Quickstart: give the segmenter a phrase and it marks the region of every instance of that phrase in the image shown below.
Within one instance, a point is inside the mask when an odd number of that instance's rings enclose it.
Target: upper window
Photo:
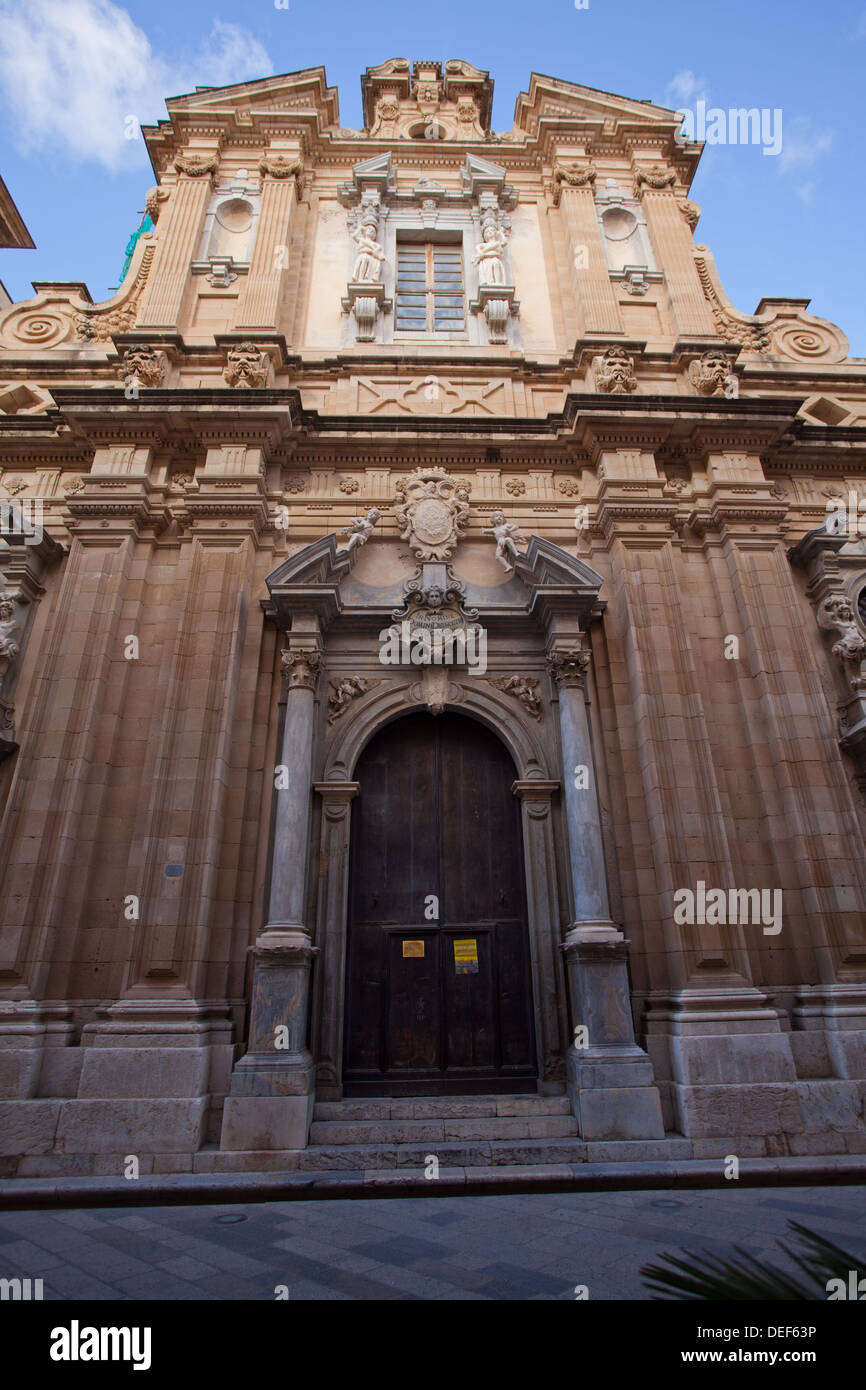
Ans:
[[[462,250],[458,244],[405,242],[397,244],[396,329],[400,333],[454,333],[463,331],[465,325]]]

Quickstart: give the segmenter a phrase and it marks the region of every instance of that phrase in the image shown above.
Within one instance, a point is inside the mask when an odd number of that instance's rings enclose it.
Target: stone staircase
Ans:
[[[299,1170],[362,1170],[411,1169],[422,1175],[429,1156],[434,1154],[442,1168],[576,1163],[586,1159],[586,1144],[577,1137],[577,1125],[567,1098],[563,1096],[503,1096],[353,1100],[316,1103],[308,1148],[297,1155]]]

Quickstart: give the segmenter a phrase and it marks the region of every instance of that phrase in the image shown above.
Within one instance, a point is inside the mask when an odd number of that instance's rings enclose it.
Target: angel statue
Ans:
[[[342,534],[349,537],[346,549],[350,551],[356,546],[361,546],[365,544],[372,534],[375,525],[381,517],[380,511],[375,508],[371,508],[364,517],[353,517],[349,525],[343,529]]]
[[[502,254],[507,244],[507,236],[489,219],[482,228],[482,240],[472,257],[472,263],[478,267],[479,285],[505,285],[506,279]]]
[[[363,224],[352,236],[359,251],[352,270],[352,283],[364,282],[379,283],[380,264],[385,258],[385,253],[381,244],[376,241],[377,227],[375,222],[370,221]]]
[[[507,523],[503,511],[494,511],[491,515],[492,528],[483,528],[483,534],[496,536],[496,558],[509,573],[513,570],[513,565],[508,562],[508,556],[515,560],[518,556],[517,543],[526,544],[526,538],[515,524]]]

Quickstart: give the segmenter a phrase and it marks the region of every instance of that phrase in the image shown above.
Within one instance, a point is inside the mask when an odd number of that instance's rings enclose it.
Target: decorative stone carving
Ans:
[[[481,231],[481,241],[472,258],[472,263],[478,267],[479,285],[503,285],[507,283],[502,255],[508,244],[508,238],[502,227],[498,225],[495,219],[491,217],[484,220]]]
[[[592,655],[588,649],[573,648],[551,652],[546,661],[546,667],[558,687],[576,686],[584,690]]]
[[[360,206],[351,209],[347,219],[351,235],[357,249],[346,296],[342,301],[343,311],[355,315],[357,341],[363,342],[374,341],[378,312],[389,312],[391,301],[386,299],[384,285],[381,281],[381,264],[385,258],[384,249],[378,240],[381,197],[379,192],[368,189],[363,193]]]
[[[471,98],[460,98],[457,103],[457,119],[459,124],[468,125],[474,124],[477,119],[477,107],[475,101]]]
[[[511,572],[514,567],[507,558],[516,559],[519,553],[517,544],[526,544],[526,538],[515,524],[507,522],[503,511],[497,510],[491,514],[491,527],[483,529],[482,534],[495,536],[496,542],[496,548],[495,557],[503,566],[507,572]]]
[[[659,166],[655,166],[649,170],[638,168],[635,173],[634,184],[634,196],[639,198],[644,185],[653,190],[661,190],[675,187],[677,183],[677,177],[674,171]]]
[[[689,199],[683,198],[678,201],[679,208],[690,229],[694,231],[701,215],[701,209],[700,205]]]
[[[357,546],[363,546],[369,540],[375,526],[380,519],[382,513],[376,508],[371,508],[365,516],[354,517],[348,526],[343,528],[342,535],[349,537],[346,551],[351,551]]]
[[[281,654],[281,670],[286,675],[289,689],[296,688],[315,689],[317,677],[322,665],[322,653],[316,648],[298,648],[286,648]]]
[[[303,171],[303,164],[298,160],[292,160],[282,155],[265,157],[259,162],[258,169],[262,178],[269,177],[277,179],[283,179],[295,176],[300,184]]]
[[[689,377],[696,390],[704,396],[728,396],[730,391],[729,384],[732,378],[736,381],[733,371],[733,361],[724,351],[711,349],[689,365]]]
[[[284,484],[284,489],[287,494],[298,494],[306,491],[307,481],[306,477],[294,475],[287,478]]]
[[[526,483],[521,479],[517,479],[511,478],[506,481],[505,486],[506,492],[513,496],[523,496],[526,492]]]
[[[169,190],[158,186],[154,186],[147,191],[145,198],[145,209],[153,224],[156,225],[160,214],[161,204],[167,200],[169,196]]]
[[[190,154],[177,156],[174,161],[174,168],[179,174],[197,178],[208,175],[212,176],[216,173],[219,161],[217,155],[205,156],[200,156]]]
[[[565,496],[572,497],[578,497],[580,494],[580,485],[575,479],[560,479],[557,484],[557,490]]]
[[[63,485],[63,491],[65,496],[71,496],[83,490],[86,485],[85,477],[79,476],[74,478],[67,484]]]
[[[343,677],[338,680],[330,683],[328,697],[328,726],[332,725],[345,711],[353,700],[381,683],[380,681],[357,677]]]
[[[858,627],[850,600],[844,594],[831,594],[822,601],[816,615],[819,627],[825,631],[837,631],[839,639],[831,648],[832,654],[840,661],[851,688],[857,691],[866,689],[866,675],[864,671],[866,652],[866,640]]]
[[[19,654],[20,646],[16,639],[20,632],[20,623],[16,615],[14,596],[4,592],[0,596],[0,682],[1,684],[10,665]]]
[[[195,487],[195,479],[193,474],[183,472],[179,472],[172,475],[169,484],[169,492],[185,494],[191,488]]]
[[[145,287],[155,251],[155,243],[139,238],[139,244],[143,244],[142,257],[135,275],[128,273],[117,294],[103,304],[87,305],[73,315],[73,327],[81,339],[107,343],[115,334],[122,334],[133,327],[138,313],[138,305]],[[62,340],[59,338],[41,342],[42,346],[54,346]]]
[[[13,497],[25,489],[28,485],[26,481],[19,477],[15,476],[3,479],[3,486],[7,493]]]
[[[165,353],[151,346],[137,344],[125,350],[122,363],[117,366],[118,374],[127,382],[132,381],[149,388],[157,387],[161,382],[165,374],[167,362]]]
[[[490,683],[504,693],[511,695],[521,703],[531,717],[537,721],[541,721],[542,715],[542,705],[540,693],[540,684],[537,680],[516,676],[506,677],[490,677]]]
[[[596,179],[596,170],[591,163],[582,163],[574,161],[568,163],[555,165],[553,173],[553,205],[558,206],[561,200],[563,185],[570,187],[594,187]]]
[[[360,491],[360,483],[358,479],[350,478],[342,478],[339,484],[340,491],[347,495],[356,493]]]
[[[268,355],[262,352],[254,343],[247,341],[230,348],[227,353],[227,364],[224,370],[224,378],[231,387],[260,388],[264,385],[268,375],[270,363]]]
[[[596,359],[595,378],[597,389],[603,392],[617,394],[633,393],[637,388],[637,380],[633,374],[634,362],[622,346],[615,345],[608,348],[600,358]]]
[[[378,283],[380,279],[380,264],[386,258],[382,245],[377,241],[378,227],[376,221],[368,221],[356,228],[352,235],[358,249],[358,253],[352,270],[352,283]]]
[[[713,260],[706,246],[697,246],[695,264],[705,297],[709,304],[716,332],[726,342],[735,343],[748,350],[764,352],[769,348],[769,335],[765,327],[754,317],[743,315],[733,308],[718,281]]]
[[[437,561],[449,559],[468,521],[469,507],[468,494],[442,468],[417,469],[407,478],[405,490],[397,491],[394,500],[394,512],[402,539],[408,541],[413,554],[421,561]]]

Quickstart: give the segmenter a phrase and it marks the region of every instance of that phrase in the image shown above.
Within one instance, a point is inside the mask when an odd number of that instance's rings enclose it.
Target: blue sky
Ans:
[[[697,105],[782,109],[782,151],[766,156],[758,145],[707,146],[691,194],[704,208],[696,239],[711,246],[727,292],[737,308],[752,313],[762,295],[811,298],[811,312],[835,322],[849,335],[853,355],[866,356],[866,302],[861,265],[866,188],[862,150],[862,101],[866,83],[866,0],[729,0],[725,3],[684,5],[681,0],[591,0],[579,10],[573,0],[497,1],[441,0],[428,4],[348,0],[247,0],[246,4],[192,0],[0,0],[0,170],[38,247],[35,251],[0,251],[0,276],[13,298],[29,297],[31,280],[85,281],[96,300],[117,284],[128,234],[137,226],[152,175],[141,138],[125,139],[129,115],[146,125],[166,115],[162,99],[183,91],[324,64],[329,82],[339,88],[342,124],[361,125],[359,73],[389,57],[463,59],[490,71],[495,81],[494,129],[510,129],[515,99],[532,70],[681,109]]]

